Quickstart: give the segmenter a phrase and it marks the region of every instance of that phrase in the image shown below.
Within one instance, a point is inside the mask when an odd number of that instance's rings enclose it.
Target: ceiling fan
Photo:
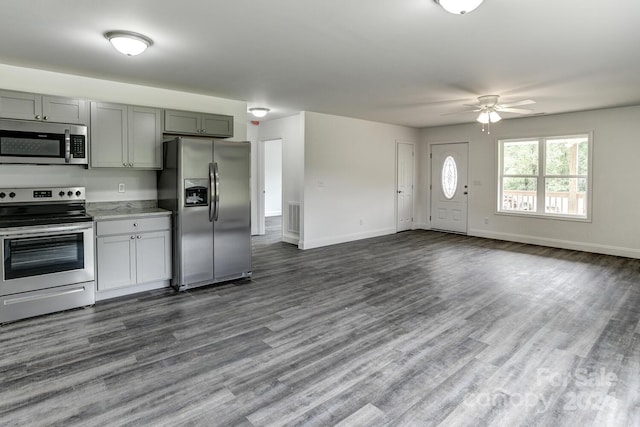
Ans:
[[[477,98],[478,100],[478,104],[464,104],[465,106],[474,107],[474,109],[448,114],[458,114],[472,112],[480,112],[476,120],[483,124],[482,131],[485,132],[485,125],[487,125],[487,132],[490,133],[490,124],[500,121],[502,118],[499,113],[500,112],[519,114],[529,114],[533,113],[533,110],[517,108],[512,108],[536,103],[532,100],[526,100],[518,101],[506,104],[498,104],[499,95],[485,95]]]

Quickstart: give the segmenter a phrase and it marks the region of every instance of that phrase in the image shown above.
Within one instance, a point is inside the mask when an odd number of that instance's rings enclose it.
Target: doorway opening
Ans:
[[[268,235],[271,239],[279,241],[282,240],[283,232],[283,224],[282,173],[283,168],[282,163],[282,139],[263,140],[261,145],[262,159],[262,181],[261,196],[262,214],[260,219],[262,223],[260,229],[264,235]]]

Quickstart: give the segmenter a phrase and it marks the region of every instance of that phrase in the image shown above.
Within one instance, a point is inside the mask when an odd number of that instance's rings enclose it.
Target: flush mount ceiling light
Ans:
[[[461,15],[472,11],[476,9],[484,0],[433,0],[438,4],[444,9],[448,12]]]
[[[138,33],[126,31],[111,31],[104,34],[104,35],[114,47],[118,51],[128,56],[135,56],[140,54],[153,44],[153,42],[150,38]]]
[[[254,117],[259,118],[265,117],[270,110],[271,109],[260,107],[256,107],[254,108],[249,108],[248,110]]]

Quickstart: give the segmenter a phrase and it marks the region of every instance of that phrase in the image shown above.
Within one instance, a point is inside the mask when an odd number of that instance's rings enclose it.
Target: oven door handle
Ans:
[[[36,227],[33,231],[22,229],[10,230],[12,229],[0,230],[0,237],[22,238],[43,237],[64,234],[71,232],[88,230],[93,228],[93,223],[82,223],[84,224],[70,225],[57,225],[41,227]]]

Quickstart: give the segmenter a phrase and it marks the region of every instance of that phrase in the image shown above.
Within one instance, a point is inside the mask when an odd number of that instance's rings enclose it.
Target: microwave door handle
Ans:
[[[214,201],[215,185],[214,180],[215,182],[214,171],[214,164],[210,162],[209,167],[209,221],[213,223],[214,217]]]
[[[70,133],[70,129],[66,129],[65,132],[65,163],[70,163],[71,153]]]

